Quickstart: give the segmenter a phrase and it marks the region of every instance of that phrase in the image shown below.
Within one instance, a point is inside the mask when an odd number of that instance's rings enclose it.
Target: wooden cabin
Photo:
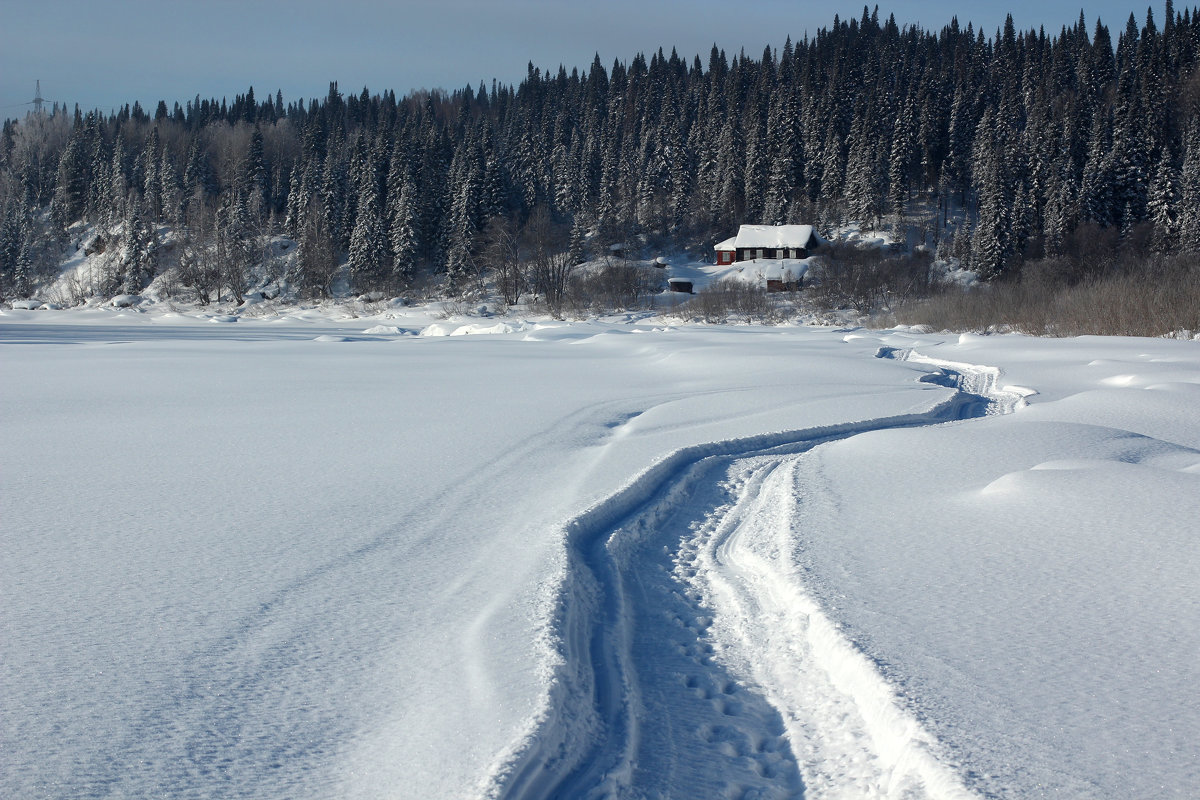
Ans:
[[[718,244],[714,248],[718,265],[727,265],[742,261],[761,259],[806,259],[822,242],[811,225],[741,225],[737,235]]]

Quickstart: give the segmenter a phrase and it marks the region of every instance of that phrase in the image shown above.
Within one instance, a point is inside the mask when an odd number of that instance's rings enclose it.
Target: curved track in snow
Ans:
[[[798,501],[793,475],[798,459],[815,446],[872,431],[939,424],[1014,410],[1022,398],[998,390],[996,368],[936,361],[909,351],[881,348],[876,356],[926,364],[933,370],[920,380],[956,389],[950,398],[928,412],[684,448],[648,469],[623,491],[577,518],[568,529],[568,574],[556,627],[563,658],[545,717],[519,757],[508,768],[495,795],[510,800],[618,797],[760,798],[815,797],[953,798],[970,796],[955,772],[939,761],[937,744],[903,708],[873,663],[842,635],[804,588],[787,559]]]

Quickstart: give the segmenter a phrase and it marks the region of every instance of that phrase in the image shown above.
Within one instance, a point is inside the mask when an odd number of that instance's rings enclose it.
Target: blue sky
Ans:
[[[779,48],[790,33],[795,39],[829,25],[835,15],[860,17],[863,3],[809,3],[792,0],[752,0],[738,4],[705,0],[595,0],[586,3],[543,0],[454,0],[391,2],[361,0],[270,2],[263,0],[185,0],[4,0],[0,26],[0,117],[20,116],[24,110],[12,106],[32,98],[35,80],[40,80],[45,98],[107,111],[135,99],[152,110],[159,99],[182,102],[195,96],[231,98],[253,84],[259,98],[280,88],[286,100],[324,96],[332,79],[346,92],[394,90],[401,95],[418,88],[456,88],[485,81],[520,82],[530,60],[539,68],[587,67],[597,51],[605,65],[662,47],[705,59],[713,42],[732,54],[742,48],[757,58],[767,44]],[[969,19],[990,36],[1011,12],[1019,29],[1045,27],[1050,34],[1076,19],[1082,6],[1090,29],[1099,15],[1117,37],[1131,10],[1144,21],[1147,5],[1057,0],[970,3],[962,6],[915,1],[880,4],[880,16],[894,13],[898,22],[938,30],[957,12],[962,25]],[[1164,5],[1155,2],[1155,19],[1161,25]]]

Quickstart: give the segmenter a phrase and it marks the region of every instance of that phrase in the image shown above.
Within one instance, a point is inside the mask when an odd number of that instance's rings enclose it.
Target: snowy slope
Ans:
[[[9,311],[0,320],[0,541],[6,569],[0,588],[0,795],[17,796],[471,797],[513,790],[548,741],[592,753],[609,727],[583,713],[563,723],[565,680],[584,675],[565,624],[588,593],[572,563],[579,531],[591,531],[627,571],[613,620],[625,639],[612,657],[633,670],[613,687],[643,714],[674,721],[670,735],[647,732],[606,786],[636,795],[671,773],[688,796],[715,796],[735,786],[791,796],[863,796],[859,788],[935,796],[938,785],[991,797],[1042,793],[1182,796],[1196,786],[1200,712],[1178,699],[1198,678],[1196,521],[1200,516],[1200,356],[1195,343],[1105,339],[1064,341],[788,328],[672,328],[634,319],[581,323],[446,321],[394,313],[355,320],[268,317],[235,321],[141,314]],[[858,665],[847,713],[823,721],[797,718],[787,671],[840,673],[796,656],[798,631],[785,627],[750,630],[716,593],[722,579],[739,592],[755,573],[772,586],[782,619],[823,619]],[[880,420],[930,421],[955,398],[949,365],[999,366],[999,382],[1038,391],[1016,414],[902,428]],[[888,740],[852,720],[863,692],[889,697],[939,776],[878,784]],[[808,442],[757,479],[746,452],[800,439]],[[720,552],[711,534],[727,518],[747,521]],[[672,655],[654,649],[668,625],[687,633]],[[694,751],[726,754],[697,772]],[[662,609],[639,592],[676,597]]]

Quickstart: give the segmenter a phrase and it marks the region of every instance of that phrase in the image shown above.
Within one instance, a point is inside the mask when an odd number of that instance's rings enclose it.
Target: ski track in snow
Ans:
[[[568,525],[568,572],[555,628],[562,659],[543,718],[519,755],[499,770],[492,796],[510,800],[617,797],[824,798],[972,798],[956,770],[944,763],[938,744],[909,713],[870,659],[849,641],[809,594],[789,556],[798,506],[796,464],[813,447],[872,431],[939,424],[1014,411],[1023,405],[1025,392],[998,389],[996,368],[934,360],[910,350],[881,347],[875,357],[917,362],[935,370],[919,378],[957,391],[929,412],[684,448],[647,469],[621,492],[580,515]]]

